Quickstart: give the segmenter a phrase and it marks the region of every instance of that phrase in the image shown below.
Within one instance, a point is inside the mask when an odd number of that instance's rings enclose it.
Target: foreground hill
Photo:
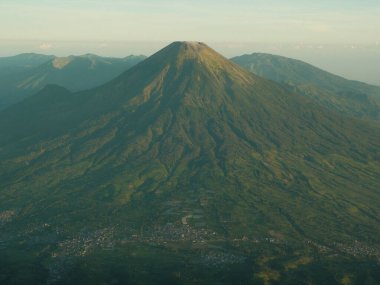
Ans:
[[[48,84],[58,84],[72,91],[77,91],[99,86],[114,78],[124,71],[143,60],[145,56],[130,56],[123,58],[112,58],[102,57],[90,54],[80,56],[56,57],[31,54],[33,55],[21,55],[14,57],[0,59],[0,108],[4,108],[19,101],[28,96],[39,91]],[[1,74],[1,66],[7,66],[12,72]]]
[[[257,53],[240,56],[230,59],[248,70],[260,76],[270,79],[287,86],[293,91],[304,95],[317,101],[322,105],[328,108],[334,109],[346,114],[362,118],[380,120],[380,87],[371,85],[356,81],[348,80],[315,67],[302,61],[269,54]]]
[[[378,258],[380,197],[380,132],[378,126],[345,117],[283,87],[246,71],[201,43],[175,42],[108,83],[97,88],[75,93],[57,86],[49,86],[39,93],[0,113],[0,211],[3,218],[4,238],[12,246],[14,240],[44,260],[42,264],[53,264],[48,275],[52,278],[58,265],[63,268],[67,284],[93,284],[94,280],[83,281],[87,268],[99,268],[103,278],[132,279],[148,268],[151,275],[138,277],[140,284],[168,284],[183,279],[185,284],[210,284],[207,278],[214,278],[215,283],[230,283],[235,279],[268,284],[269,280],[286,280],[292,284],[305,274],[312,280],[334,280],[352,272],[330,273],[329,259],[319,260],[319,254],[335,254]],[[126,249],[125,271],[120,269],[122,256],[116,251],[106,257],[98,250],[106,248],[112,251],[114,246]],[[78,268],[67,262],[74,256],[89,256]],[[372,269],[362,274],[370,281],[379,265],[371,263]],[[211,266],[210,271],[191,271],[196,266]],[[351,259],[335,260],[335,264],[351,262]],[[118,273],[128,272],[129,276],[113,274],[116,267]],[[302,273],[290,274],[300,266]],[[221,273],[217,270],[237,266]],[[104,257],[111,262],[103,267]],[[15,263],[5,262],[7,269]],[[159,282],[155,272],[161,272]],[[45,254],[55,257],[43,259]],[[313,248],[304,249],[305,243]]]

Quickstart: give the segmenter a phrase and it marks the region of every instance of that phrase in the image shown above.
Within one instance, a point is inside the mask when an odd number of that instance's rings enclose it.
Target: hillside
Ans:
[[[325,107],[336,110],[348,115],[368,119],[380,120],[380,87],[371,85],[356,81],[348,80],[315,67],[302,61],[275,55],[259,53],[253,53],[253,54],[234,57],[231,60],[248,70],[258,75],[288,86],[290,90],[304,95],[315,100]]]
[[[33,61],[25,55],[15,56],[20,60],[17,62],[8,58],[8,63],[9,69],[15,71],[2,74],[0,70],[0,110],[23,99],[39,91],[45,86],[49,84],[56,84],[64,87],[72,91],[78,91],[99,86],[114,78],[124,71],[143,60],[145,56],[130,56],[123,58],[112,58],[102,57],[90,54],[80,56],[58,57],[36,56],[32,57]],[[22,63],[31,67],[21,69],[16,67]],[[0,69],[1,71],[2,62],[6,62],[7,57],[2,60],[0,58]],[[36,60],[45,57],[44,61],[40,60]]]
[[[82,281],[88,269],[97,268],[104,274],[98,281],[116,275],[101,266],[104,255],[117,266],[122,258],[116,247],[125,252],[128,276],[117,276],[125,281],[148,269],[152,276],[139,276],[140,284],[165,284],[183,270],[184,284],[206,284],[208,274],[214,274],[221,284],[230,284],[235,273],[239,280],[252,280],[244,274],[256,270],[263,281],[282,277],[290,284],[297,278],[303,278],[303,272],[313,280],[334,280],[336,275],[330,276],[328,264],[348,263],[359,255],[368,258],[379,258],[380,170],[380,131],[377,125],[346,117],[337,112],[322,107],[309,98],[291,92],[283,86],[250,73],[223,57],[203,43],[175,42],[100,87],[75,93],[53,85],[0,113],[0,215],[3,219],[4,239],[16,247],[29,246],[45,264],[59,264],[68,270],[67,256],[84,257],[74,273],[80,281],[66,280],[67,284],[92,284],[92,280]],[[369,279],[379,266],[371,263],[372,269],[364,272]],[[195,267],[203,274],[202,281],[194,281],[198,274],[190,272]],[[227,277],[223,269],[233,265],[235,272]],[[202,264],[216,264],[220,266],[207,271]],[[156,270],[164,276],[170,279],[154,279]],[[335,255],[339,257],[319,259],[319,254]],[[246,265],[250,268],[243,274],[239,273]],[[276,262],[275,269],[268,271],[272,262]],[[101,248],[112,250],[108,256]],[[151,268],[135,270],[133,266]],[[293,276],[292,270],[303,271]],[[351,272],[363,270],[358,267]]]

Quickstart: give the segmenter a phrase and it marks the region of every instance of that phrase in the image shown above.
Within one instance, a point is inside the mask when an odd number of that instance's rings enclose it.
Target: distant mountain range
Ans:
[[[115,77],[146,58],[145,56],[130,56],[123,58],[110,58],[89,54],[81,56],[57,57],[49,55],[34,54],[30,53],[9,57],[0,58],[0,110],[5,108],[37,92],[49,84],[57,84],[71,91],[77,91],[99,86]],[[380,87],[356,81],[348,80],[315,67],[302,61],[269,54],[255,53],[235,57],[231,60],[251,72],[284,85],[291,91],[298,93],[313,99],[325,107],[339,111],[347,115],[365,119],[380,120]]]
[[[302,61],[269,54],[257,53],[240,56],[230,59],[248,70],[258,75],[272,80],[285,85],[292,91],[306,96],[313,99],[325,107],[336,110],[348,115],[368,119],[380,120],[380,87],[371,85],[356,81],[348,80],[315,67]]]
[[[35,54],[20,54],[22,55],[5,58],[0,58],[0,110],[23,99],[39,91],[48,84],[56,84],[73,91],[77,91],[99,86],[112,79],[124,71],[143,60],[145,56],[130,56],[123,58],[114,58],[102,57],[90,54],[79,56],[58,57]]]
[[[0,57],[0,75],[3,76],[8,74],[27,71],[32,69],[54,58],[54,55],[48,55],[29,53],[20,54],[15,56],[5,57]]]
[[[47,85],[39,92],[0,112],[0,238],[7,246],[7,260],[0,259],[0,276],[8,277],[17,256],[22,256],[17,262],[23,266],[24,251],[38,265],[40,284],[111,284],[116,277],[128,284],[233,284],[237,279],[242,284],[302,284],[306,280],[321,284],[338,284],[347,275],[348,280],[379,280],[376,274],[380,252],[380,127],[373,115],[366,116],[359,97],[347,95],[343,79],[318,70],[313,74],[296,74],[298,66],[287,60],[283,60],[293,72],[285,72],[282,64],[278,66],[278,76],[271,73],[277,57],[258,55],[270,68],[257,65],[280,83],[258,76],[225,58],[202,42],[174,42],[101,86],[75,92],[57,85]],[[92,56],[72,59],[53,59],[38,67],[68,70],[73,61],[82,62],[89,68]],[[354,268],[336,265],[358,259],[366,264]],[[311,83],[313,90],[312,96],[300,87]],[[95,67],[108,66],[103,60],[95,57]],[[357,102],[357,108],[350,110],[348,102]],[[334,98],[319,99],[314,96],[326,96],[331,93]],[[76,72],[74,77],[78,83],[83,74]],[[371,87],[353,81],[354,86]],[[27,272],[38,272],[32,268],[25,266]],[[339,266],[339,275],[330,271]],[[315,68],[299,63],[306,70]],[[369,101],[376,96],[365,93]],[[87,273],[98,278],[86,279]],[[72,82],[73,89],[82,89]],[[249,62],[251,56],[240,62]],[[285,76],[295,77],[291,82]]]

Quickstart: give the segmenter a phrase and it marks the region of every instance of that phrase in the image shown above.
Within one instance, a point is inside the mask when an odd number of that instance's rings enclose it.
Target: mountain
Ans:
[[[380,87],[371,85],[356,81],[348,80],[315,67],[302,61],[275,55],[260,53],[255,53],[234,57],[231,60],[248,70],[260,76],[270,79],[287,86],[294,92],[299,93],[315,100],[325,107],[336,110],[348,115],[352,115],[356,117],[368,119],[380,120]]]
[[[114,78],[124,71],[143,60],[145,56],[130,56],[123,58],[114,58],[102,57],[90,54],[80,56],[58,57],[50,57],[39,55],[24,55],[16,56],[19,60],[23,65],[29,64],[30,68],[19,70],[17,63],[19,61],[8,59],[8,64],[12,70],[15,69],[19,72],[10,72],[7,74],[0,74],[0,110],[23,99],[28,96],[39,91],[48,84],[55,84],[60,85],[72,91],[77,91],[99,86]],[[42,57],[46,60],[37,61]],[[0,71],[2,62],[0,59]]]
[[[13,73],[22,72],[36,67],[54,58],[54,56],[50,55],[37,54],[33,53],[25,53],[14,56],[6,57],[0,57],[0,76],[4,76],[4,75]]]
[[[176,41],[101,87],[74,93],[54,84],[0,113],[0,216],[2,220],[2,237],[13,257],[3,260],[4,276],[10,272],[20,251],[30,258],[46,278],[61,278],[60,284],[109,284],[115,278],[130,284],[229,284],[237,280],[241,283],[268,284],[276,279],[290,285],[305,279],[330,281],[338,278],[378,280],[376,273],[379,265],[370,258],[378,258],[380,230],[379,226],[380,134],[378,125],[348,117],[323,107],[307,97],[293,93],[283,86],[250,73],[223,57],[203,43]],[[356,263],[360,256],[368,266],[366,271]],[[98,277],[84,281],[90,270]]]

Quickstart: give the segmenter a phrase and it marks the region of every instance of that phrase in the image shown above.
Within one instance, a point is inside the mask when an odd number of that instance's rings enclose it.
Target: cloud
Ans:
[[[53,44],[49,43],[43,43],[39,45],[39,49],[44,50],[51,50],[49,49],[53,48]]]

